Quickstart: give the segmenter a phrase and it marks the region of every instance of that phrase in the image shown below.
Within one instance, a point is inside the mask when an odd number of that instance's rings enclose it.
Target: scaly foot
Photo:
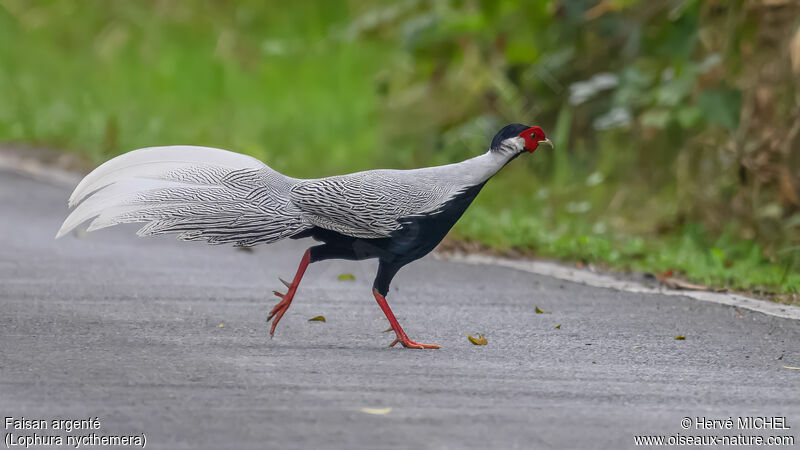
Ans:
[[[277,325],[290,306],[296,291],[307,267],[310,263],[310,250],[306,250],[304,254],[292,283],[291,283],[279,278],[279,279],[288,289],[287,293],[283,294],[277,291],[273,291],[274,294],[282,300],[272,309],[267,318],[267,323],[274,318],[275,319],[270,329],[270,335],[274,335]]]
[[[267,318],[267,322],[275,318],[270,329],[270,334],[273,335],[278,324],[285,313],[291,304],[297,287],[289,283],[282,279],[279,280],[289,289],[285,295],[277,291],[273,291],[274,295],[282,299],[271,311]]]
[[[437,345],[424,344],[415,342],[409,339],[395,317],[384,296],[377,291],[377,289],[373,289],[373,295],[389,321],[391,326],[391,329],[395,331],[397,338],[390,344],[390,348],[399,343],[405,348],[428,349],[437,349],[441,347]]]
[[[435,345],[418,343],[411,340],[406,337],[402,338],[398,337],[390,344],[390,348],[400,342],[402,346],[407,348],[426,349],[438,349],[442,347]]]

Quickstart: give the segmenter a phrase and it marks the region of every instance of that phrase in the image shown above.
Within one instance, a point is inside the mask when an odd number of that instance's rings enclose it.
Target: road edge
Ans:
[[[536,274],[595,287],[604,288],[633,293],[662,295],[683,297],[735,307],[778,317],[795,320],[800,320],[800,307],[781,303],[776,303],[737,294],[702,291],[681,290],[662,287],[655,288],[633,281],[622,280],[609,275],[599,274],[588,270],[575,268],[550,262],[525,259],[514,259],[478,254],[451,253],[445,254],[440,253],[435,256],[442,260],[477,265],[497,265]]]
[[[12,151],[7,147],[0,147],[0,169],[4,169],[16,173],[24,175],[44,183],[68,188],[74,188],[79,182],[83,176],[77,173],[63,169],[57,168],[43,163],[36,158],[23,156],[20,152]]]

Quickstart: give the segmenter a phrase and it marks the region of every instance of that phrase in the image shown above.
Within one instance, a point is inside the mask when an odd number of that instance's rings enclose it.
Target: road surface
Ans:
[[[800,428],[800,371],[783,367],[800,366],[800,322],[680,297],[636,294],[590,287],[497,266],[465,265],[426,258],[404,268],[395,279],[388,299],[412,340],[442,345],[442,349],[421,351],[386,347],[394,336],[381,332],[389,326],[370,293],[375,262],[324,262],[310,266],[292,306],[270,340],[265,316],[277,299],[270,291],[283,288],[277,277],[290,278],[308,241],[288,242],[250,252],[162,238],[137,238],[130,226],[52,239],[66,213],[67,189],[0,170],[0,415],[50,420],[99,418],[100,429],[68,432],[49,429],[50,435],[145,435],[147,448],[331,448],[354,449],[407,448],[633,448],[635,435],[709,434],[694,425],[697,418],[724,419],[745,416],[781,416],[792,429],[759,433],[798,436]],[[4,437],[32,436],[36,430],[15,430],[6,423]],[[485,334],[488,346],[470,345],[465,334]],[[338,281],[343,272],[355,275],[355,281]],[[694,421],[687,430],[680,423],[685,416]],[[733,435],[742,431],[733,429],[710,434]],[[327,323],[307,321],[324,314]]]

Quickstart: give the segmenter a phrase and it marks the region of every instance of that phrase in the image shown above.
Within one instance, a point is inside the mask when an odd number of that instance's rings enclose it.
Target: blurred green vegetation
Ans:
[[[453,162],[484,152],[492,135],[507,122],[541,125],[558,147],[515,160],[491,182],[456,227],[452,236],[500,249],[621,269],[675,273],[713,286],[794,295],[800,291],[800,127],[800,4],[786,0],[582,0],[366,1],[286,2],[46,1],[0,0],[0,140],[58,147],[79,153],[98,163],[127,150],[153,145],[190,144],[213,146],[249,153],[293,177],[316,177],[383,166],[405,168]]]

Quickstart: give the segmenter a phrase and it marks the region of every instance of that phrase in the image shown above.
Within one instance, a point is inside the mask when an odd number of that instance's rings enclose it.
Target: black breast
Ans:
[[[449,200],[437,213],[428,215],[411,217],[400,220],[402,227],[391,235],[391,244],[388,250],[397,256],[399,264],[404,265],[425,255],[436,247],[462,215],[480,191],[485,183],[481,183],[468,189]]]

